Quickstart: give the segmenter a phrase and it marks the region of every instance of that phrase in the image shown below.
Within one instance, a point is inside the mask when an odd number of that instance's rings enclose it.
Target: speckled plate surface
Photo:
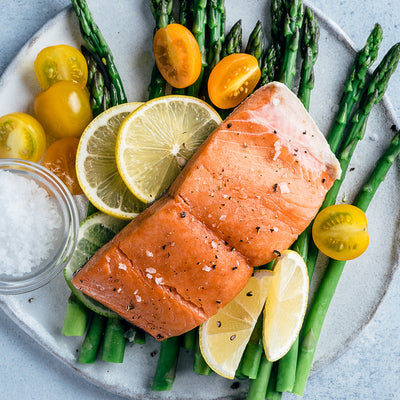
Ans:
[[[248,388],[244,382],[236,391],[230,388],[232,382],[214,375],[210,377],[198,376],[191,372],[191,354],[182,350],[177,375],[173,390],[167,393],[150,392],[150,387],[157,360],[149,355],[160,346],[149,337],[145,346],[128,346],[124,363],[120,365],[97,362],[93,365],[83,365],[76,362],[77,352],[81,339],[62,337],[61,330],[69,291],[61,275],[49,285],[32,293],[10,297],[0,296],[0,304],[10,317],[41,345],[91,382],[113,393],[133,399],[243,399]],[[380,188],[367,213],[371,240],[370,248],[358,259],[348,263],[342,277],[323,329],[313,368],[314,373],[344,352],[348,346],[373,316],[386,291],[398,262],[398,223],[400,196],[398,189],[400,181],[398,164],[395,165]],[[144,101],[147,96],[147,86],[152,68],[151,41],[154,22],[146,0],[120,0],[116,2],[88,0],[88,4],[114,54],[116,63],[123,80],[129,101]],[[2,76],[0,82],[0,115],[16,111],[32,112],[32,99],[40,89],[34,76],[33,62],[38,52],[45,46],[63,43],[78,46],[81,42],[78,25],[72,10],[68,8],[48,23],[28,42]],[[327,132],[336,109],[355,52],[347,37],[337,26],[315,10],[321,27],[320,52],[315,71],[316,83],[312,96],[310,112],[323,132]],[[372,111],[365,138],[354,155],[340,198],[352,199],[392,136],[391,127],[395,121],[390,103],[385,99]],[[269,26],[269,2],[265,0],[251,1],[252,7],[243,7],[243,1],[227,0],[227,29],[238,19],[242,19],[244,30],[244,43],[257,19],[262,19],[265,28]],[[319,281],[326,259],[320,258],[313,285]],[[29,297],[34,297],[36,301],[29,303]],[[81,199],[77,199],[83,209]]]

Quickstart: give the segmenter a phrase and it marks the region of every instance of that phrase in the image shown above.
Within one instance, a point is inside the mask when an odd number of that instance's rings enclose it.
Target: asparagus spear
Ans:
[[[301,44],[300,49],[303,60],[301,74],[298,96],[307,110],[309,109],[310,97],[311,92],[314,86],[314,72],[313,68],[316,62],[318,53],[318,49],[319,29],[318,24],[312,11],[308,8],[306,8],[303,22],[304,26],[304,30],[301,39]]]
[[[357,55],[353,67],[352,72],[347,82],[338,113],[328,138],[332,151],[336,151],[343,135],[345,126],[354,105],[360,96],[361,91],[364,86],[366,73],[368,69],[376,59],[377,54],[382,35],[380,26],[376,25],[368,38],[365,46]],[[294,383],[296,371],[298,343],[299,339],[297,339],[288,354],[279,361],[279,367],[277,381],[277,389],[280,391],[292,391]],[[294,249],[299,252],[306,261],[310,279],[312,277],[318,254],[318,250],[311,238],[311,224],[299,237],[294,245]],[[307,34],[308,27],[312,28],[311,14],[306,9],[305,20],[305,26],[304,33]],[[310,101],[300,88],[299,95],[304,104]],[[307,80],[303,78],[303,74],[308,72],[303,66],[301,82]],[[302,53],[307,54],[303,48]],[[310,38],[316,37],[313,34]],[[351,92],[354,87],[354,94]]]
[[[253,331],[241,360],[237,373],[242,376],[245,376],[251,379],[256,379],[258,374],[258,369],[260,364],[261,358],[263,352],[262,337],[262,313],[258,319]]]
[[[277,63],[277,47],[272,43],[267,49],[261,62],[261,76],[259,86],[262,86],[268,83],[273,81],[276,73]]]
[[[224,45],[222,49],[221,58],[225,57],[231,54],[240,53],[242,49],[242,21],[238,20],[232,27],[226,36],[224,41]]]
[[[272,362],[268,361],[263,351],[256,379],[251,379],[249,388],[246,400],[264,400],[265,398],[273,364]]]
[[[207,85],[209,76],[212,70],[221,58],[222,47],[224,38],[224,29],[225,11],[224,0],[209,0],[208,7],[207,26],[206,24],[207,32],[207,36],[209,37],[207,51],[207,65],[205,68],[203,78],[203,83],[200,92],[200,97],[203,98],[208,99],[208,89]]]
[[[336,115],[335,119],[328,136],[328,142],[333,152],[336,153],[342,138],[344,130],[353,108],[354,104],[358,101],[365,86],[367,74],[369,69],[375,61],[377,57],[380,44],[382,40],[382,29],[379,24],[376,24],[369,36],[364,47],[357,54],[352,69],[352,71],[346,83],[344,92],[339,105],[339,109]]]
[[[364,133],[364,129],[373,106],[379,102],[385,93],[389,80],[396,68],[399,61],[400,53],[400,43],[397,43],[390,49],[376,69],[373,74],[371,82],[367,90],[363,95],[358,109],[353,117],[350,132],[345,140],[338,158],[342,169],[342,176],[337,180],[329,191],[322,206],[323,208],[334,203],[336,199],[340,186],[344,179],[346,171],[357,144],[363,137]]]
[[[106,328],[104,335],[103,347],[102,351],[101,360],[116,363],[122,363],[123,361],[126,341],[124,336],[125,332],[122,321],[118,319],[108,318]]]
[[[313,72],[313,67],[317,59],[319,30],[317,22],[311,10],[306,7],[304,22],[304,28],[301,43],[301,52],[303,59],[301,74],[300,86],[298,96],[307,110],[309,109],[310,97],[314,85]],[[289,351],[278,363],[276,378],[276,388],[278,392],[292,391],[295,379],[299,340],[297,338]],[[306,230],[301,234],[293,245],[293,250],[298,252],[307,264],[308,248],[311,237],[311,223]]]
[[[199,92],[203,81],[204,70],[207,65],[207,57],[206,53],[205,42],[206,38],[205,31],[207,16],[206,14],[207,0],[193,0],[193,19],[192,32],[198,43],[200,49],[201,55],[202,65],[201,72],[199,77],[195,83],[188,87],[187,94],[191,96],[198,97]]]
[[[278,64],[280,64],[284,48],[284,30],[283,32],[284,22],[285,0],[271,0],[271,29],[272,45],[275,49],[276,57]]]
[[[282,392],[277,388],[277,382],[279,370],[279,365],[278,363],[274,363],[268,383],[266,394],[266,398],[269,400],[280,400],[282,396]]]
[[[160,354],[155,375],[153,381],[152,386],[152,390],[157,391],[164,391],[171,390],[175,378],[176,370],[176,365],[177,363],[180,345],[180,337],[171,337],[161,342]],[[171,365],[171,360],[174,362]]]
[[[261,75],[258,87],[262,86],[274,80],[278,72],[282,52],[283,22],[283,15],[284,5],[282,0],[271,0],[271,17],[272,21],[271,30],[272,41],[263,55],[260,63]]]
[[[285,39],[285,44],[280,75],[279,80],[287,86],[291,88],[293,78],[296,72],[296,61],[299,42],[303,19],[303,5],[302,0],[287,0],[286,5],[286,13],[284,17],[284,28],[283,32]]]
[[[187,27],[191,27],[192,23],[190,19],[191,14],[190,13],[190,0],[181,0],[179,6],[179,23]]]
[[[121,79],[115,65],[112,53],[104,39],[87,5],[85,0],[71,0],[76,14],[78,18],[80,27],[81,34],[87,45],[90,51],[99,56],[105,66],[110,79],[110,96],[112,105],[122,104],[127,102]]]
[[[252,32],[250,33],[248,43],[245,50],[246,53],[254,56],[258,61],[261,68],[262,56],[264,50],[265,44],[264,34],[261,22],[262,21],[258,20]]]
[[[183,347],[186,349],[191,350],[195,350],[196,346],[196,342],[198,333],[196,329],[192,329],[184,334],[183,339]]]
[[[346,262],[330,259],[328,266],[317,292],[308,317],[305,324],[301,341],[296,378],[293,392],[299,395],[303,394],[324,320]],[[378,188],[385,178],[388,171],[395,160],[400,153],[400,130],[392,140],[389,146],[383,155],[377,162],[369,178],[363,186],[353,204],[366,212],[370,203]]]
[[[85,46],[81,46],[81,50],[86,60],[88,67],[88,78],[87,85],[90,95],[90,102],[94,117],[95,117],[110,107],[110,94],[109,90],[110,84],[108,76],[104,66],[96,55],[91,52]]]
[[[146,336],[145,331],[137,327],[135,327],[135,331],[134,343],[141,344],[145,344],[146,342]]]
[[[156,23],[155,30],[165,27],[169,24],[173,6],[173,0],[150,0],[150,7]],[[154,64],[151,76],[149,87],[148,85],[149,99],[157,98],[164,95],[165,93],[166,82],[157,68],[156,64]]]
[[[63,336],[83,336],[85,331],[89,313],[86,307],[77,299],[73,293],[71,293],[67,304],[67,308],[63,325],[62,332]]]
[[[81,363],[94,363],[96,360],[98,352],[103,337],[104,327],[105,329],[106,318],[93,312],[93,317],[84,340],[81,347],[80,356],[78,361]]]
[[[220,61],[222,48],[224,37],[224,29],[225,11],[224,0],[209,0],[208,9],[208,13],[207,24],[209,35],[209,45],[207,57],[207,66],[208,74],[216,64]]]
[[[198,374],[203,375],[210,375],[212,371],[211,369],[206,362],[203,357],[200,349],[199,338],[199,330],[200,329],[196,328],[196,342],[195,347],[194,358],[193,371]]]

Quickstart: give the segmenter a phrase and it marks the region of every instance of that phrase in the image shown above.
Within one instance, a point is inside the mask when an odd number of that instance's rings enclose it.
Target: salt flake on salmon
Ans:
[[[340,166],[321,132],[296,96],[282,84],[273,82],[259,89],[237,108],[209,137],[191,159],[165,196],[142,213],[93,256],[71,281],[75,286],[155,337],[161,339],[181,334],[204,322],[238,294],[250,278],[253,268],[271,261],[278,253],[288,248],[314,218],[328,190],[340,175]],[[126,269],[118,268],[122,263]]]

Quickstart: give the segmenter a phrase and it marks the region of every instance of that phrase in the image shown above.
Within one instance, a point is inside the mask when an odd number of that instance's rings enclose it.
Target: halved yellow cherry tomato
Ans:
[[[88,92],[75,82],[69,81],[60,81],[55,83],[47,90],[38,94],[34,100],[34,111],[35,115],[42,125],[46,133],[57,138],[66,137],[79,137],[92,119],[93,115],[90,105]]]
[[[84,88],[86,84],[88,76],[88,70],[86,60],[80,51],[73,47],[68,45],[58,45],[47,47],[40,51],[35,60],[34,65],[36,75],[39,83],[43,90],[47,89],[55,82],[63,80],[71,80],[78,83]]]
[[[176,88],[184,88],[189,86],[197,80],[201,71],[201,53],[197,42],[192,33],[185,27],[179,24],[169,24],[164,28],[160,28],[156,33],[153,40],[153,50],[156,63],[161,74],[170,85]]]
[[[338,260],[350,260],[359,256],[367,249],[369,242],[367,219],[365,213],[359,208],[352,205],[342,204],[330,206],[324,209],[316,216],[312,229],[313,240],[320,251],[331,258]]]
[[[46,137],[42,126],[36,119],[28,114],[22,113],[12,113],[2,116],[0,119],[0,158],[17,158],[35,162],[38,162],[43,156],[46,146]]]
[[[78,181],[75,168],[76,154],[79,142],[79,138],[70,137],[66,137],[56,141],[48,148],[43,161],[43,166],[47,168],[60,178],[68,188],[72,195],[77,195],[83,193]]]
[[[227,109],[235,107],[243,101],[255,88],[260,78],[261,74],[257,59],[253,56],[248,54],[238,53],[224,57],[212,70],[208,81],[208,92],[210,99],[214,105],[222,109]]]

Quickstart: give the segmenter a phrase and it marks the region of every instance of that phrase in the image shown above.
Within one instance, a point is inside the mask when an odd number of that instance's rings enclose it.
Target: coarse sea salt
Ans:
[[[0,208],[1,212],[0,225],[0,274],[20,277],[30,272],[51,256],[55,249],[55,244],[60,235],[60,228],[62,224],[62,218],[54,199],[50,197],[46,190],[41,187],[32,179],[4,170],[0,170]]]

